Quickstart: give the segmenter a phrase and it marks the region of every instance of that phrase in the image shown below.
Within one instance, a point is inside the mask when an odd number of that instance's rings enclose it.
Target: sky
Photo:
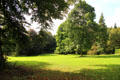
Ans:
[[[100,17],[101,13],[103,13],[105,20],[106,25],[109,27],[114,26],[115,22],[117,25],[118,26],[120,26],[120,0],[85,0],[86,2],[95,8],[96,17],[95,21],[98,22]],[[61,23],[65,21],[66,17],[65,19],[65,16],[63,20],[60,20],[56,19],[58,20],[53,20],[54,24],[52,29],[50,30],[53,35],[55,35],[57,31],[58,27]],[[38,27],[37,29],[38,24],[34,22],[31,27],[31,28],[37,30],[35,31],[39,31]],[[72,9],[72,7],[69,8]]]

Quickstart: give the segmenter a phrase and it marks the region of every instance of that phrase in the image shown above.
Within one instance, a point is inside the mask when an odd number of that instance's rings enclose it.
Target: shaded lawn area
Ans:
[[[119,54],[115,55],[102,55],[88,56],[80,57],[80,55],[64,55],[50,54],[46,54],[44,55],[28,57],[9,57],[9,59],[8,59],[10,63],[15,65],[15,67],[10,67],[4,71],[2,72],[0,72],[0,80],[120,80],[120,56]],[[5,77],[6,76],[8,77]]]

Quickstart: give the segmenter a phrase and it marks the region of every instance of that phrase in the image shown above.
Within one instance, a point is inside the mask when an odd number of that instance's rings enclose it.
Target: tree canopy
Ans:
[[[96,29],[96,25],[98,25],[94,22],[95,16],[94,8],[88,4],[84,1],[82,1],[80,0],[79,3],[76,4],[74,9],[72,10],[68,16],[67,20],[61,25],[59,27],[56,38],[58,44],[57,46],[59,47],[55,48],[59,50],[58,51],[59,53],[63,53],[67,50],[61,50],[63,49],[69,49],[66,51],[71,51],[70,49],[72,48],[73,51],[72,52],[82,53],[86,52],[90,47],[91,49],[91,46],[93,43],[95,39],[95,35],[94,33]],[[67,48],[66,47],[62,48],[62,46],[67,46]],[[61,51],[59,52],[60,49]],[[73,42],[73,46],[72,44]],[[72,46],[74,47],[71,47]],[[64,52],[61,52],[62,51]]]

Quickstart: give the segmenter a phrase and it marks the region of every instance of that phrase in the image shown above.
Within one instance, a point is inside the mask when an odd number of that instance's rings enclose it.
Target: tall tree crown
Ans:
[[[115,30],[117,27],[116,22],[114,25]]]
[[[103,26],[101,27],[106,27],[105,22],[104,16],[103,13],[102,13],[99,20],[99,25]]]

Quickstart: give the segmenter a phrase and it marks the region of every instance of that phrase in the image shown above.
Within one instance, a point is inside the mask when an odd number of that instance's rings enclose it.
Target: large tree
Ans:
[[[25,20],[24,14],[30,15],[33,17],[31,18],[33,21],[37,21],[41,26],[45,28],[49,28],[50,27],[52,23],[52,19],[55,19],[62,18],[63,14],[64,16],[64,10],[65,12],[68,7],[67,1],[63,0],[0,0],[0,67],[5,61],[3,56],[2,47],[1,49],[2,43],[2,41],[4,34],[5,31],[9,32],[16,41],[16,42],[20,43],[22,39],[26,33],[26,31],[24,27],[25,23],[26,25],[27,23]],[[6,26],[7,26],[6,30],[4,30],[2,29]],[[7,38],[7,35],[6,36]]]
[[[68,26],[69,30],[69,36],[72,41],[76,46],[76,52],[82,54],[87,52],[91,47],[91,46],[93,43],[95,39],[95,35],[94,35],[96,28],[96,23],[94,22],[95,16],[94,8],[88,4],[84,1],[82,1],[80,0],[79,2],[72,11],[69,15],[68,18],[69,24],[69,28]]]
[[[106,49],[108,37],[107,26],[106,26],[103,14],[101,14],[101,16],[99,20],[99,30],[98,37],[99,35],[98,40],[98,41],[100,45],[100,46],[102,49],[102,53],[104,53]]]
[[[56,48],[60,53],[69,51],[70,53],[71,51],[72,49],[72,52],[83,53],[88,51],[91,47],[91,46],[93,43],[95,39],[95,32],[97,28],[96,27],[97,24],[94,21],[95,15],[94,8],[88,4],[84,1],[80,0],[79,3],[76,4],[74,9],[72,10],[68,16],[67,20],[62,24],[59,27],[56,39],[57,41],[57,48]],[[61,50],[62,49],[64,50]]]

